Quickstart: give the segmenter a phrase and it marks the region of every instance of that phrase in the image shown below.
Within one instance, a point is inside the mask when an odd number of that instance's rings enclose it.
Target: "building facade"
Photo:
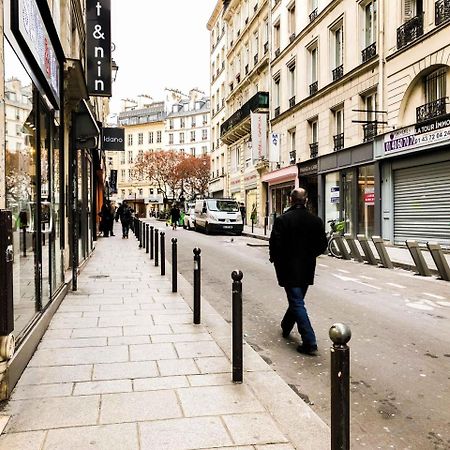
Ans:
[[[102,205],[105,182],[105,160],[103,152],[98,149],[99,131],[98,123],[103,122],[108,112],[108,98],[89,98],[86,82],[85,67],[86,35],[85,26],[85,3],[80,1],[64,2],[29,2],[28,11],[40,33],[20,39],[20,33],[26,33],[27,27],[16,26],[23,18],[12,6],[11,0],[1,2],[3,37],[0,44],[3,57],[1,61],[1,108],[0,134],[5,143],[0,148],[0,245],[8,244],[7,248],[2,247],[0,269],[0,296],[2,304],[0,339],[2,348],[8,349],[0,356],[0,398],[7,398],[37,346],[53,315],[69,288],[77,291],[77,276],[80,268],[92,252],[97,235],[97,212]],[[36,39],[45,36],[45,54],[39,54],[42,49]],[[39,63],[41,57],[45,60],[45,71]]]

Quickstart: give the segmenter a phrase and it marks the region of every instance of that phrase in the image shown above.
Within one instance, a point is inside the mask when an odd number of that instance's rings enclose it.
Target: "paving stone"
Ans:
[[[0,450],[41,450],[44,439],[45,439],[46,431],[29,431],[31,432],[26,432],[6,434],[0,436]]]
[[[189,375],[188,379],[191,386],[210,386],[219,385],[233,384],[232,377],[230,373],[220,373],[218,374],[211,374]]]
[[[158,343],[156,344],[152,344],[130,345],[130,360],[133,361],[161,360],[162,359],[173,359],[178,358],[172,343]]]
[[[272,444],[260,445],[256,445],[254,448],[257,450],[295,450],[295,447],[288,443],[284,444]]]
[[[156,362],[152,361],[145,361],[143,362],[131,362],[107,364],[98,364],[94,365],[93,375],[92,379],[96,380],[131,379],[149,377],[154,377],[158,376],[158,371]]]
[[[63,339],[70,338],[73,330],[71,329],[66,329],[50,330],[48,329],[45,334],[44,337],[45,340],[54,339]]]
[[[130,336],[114,337],[110,337],[106,340],[108,340],[108,345],[120,345],[141,344],[150,343],[150,336],[146,335],[147,336]]]
[[[13,392],[11,399],[14,400],[24,400],[36,398],[56,397],[69,396],[72,394],[73,387],[73,383],[59,383],[55,384],[49,384],[27,385],[17,385]]]
[[[204,358],[195,358],[196,363],[202,373],[231,373],[231,362],[225,357],[206,357]]]
[[[120,304],[122,305],[116,304],[101,304],[103,305],[99,305],[100,311],[133,311],[137,308],[136,305],[130,305]]]
[[[49,326],[50,329],[60,329],[69,328],[73,329],[80,328],[88,328],[97,327],[98,318],[81,318],[77,319],[71,318],[62,318],[54,317]]]
[[[119,311],[121,310],[111,311],[97,311],[87,312],[83,313],[83,317],[88,318],[100,318],[121,317],[136,317],[135,311],[134,309],[132,310],[125,310]]]
[[[174,418],[181,417],[182,413],[174,391],[166,390],[164,391],[138,392],[119,394],[106,394],[102,396],[102,400],[100,416],[100,423],[116,423]]]
[[[99,346],[107,346],[107,337],[102,337],[100,338],[91,338],[69,339],[43,339],[39,345],[38,349],[44,349],[67,348],[77,348]]]
[[[44,349],[36,351],[28,366],[29,367],[45,366],[68,365],[76,365],[82,362],[86,364],[122,362],[128,361],[128,346],[106,346],[104,347],[95,347],[77,348],[59,349],[56,351],[52,349]]]
[[[170,329],[169,325],[150,325],[146,326],[124,326],[123,329],[124,336],[146,335],[167,334],[171,333],[171,329]]]
[[[228,415],[222,417],[235,443],[240,445],[253,444],[259,444],[274,443],[278,442],[283,443],[288,441],[281,432],[269,414],[264,413],[262,414],[250,414]]]
[[[122,336],[122,327],[110,327],[108,328],[97,328],[79,329],[73,330],[72,334],[72,338],[76,338],[99,337],[107,337]]]
[[[62,312],[59,310],[58,310],[53,317],[54,319],[69,318],[82,318],[82,316],[83,312]]]
[[[144,312],[155,311],[164,311],[165,308],[163,304],[161,303],[150,303],[146,302],[148,303],[140,303],[139,305],[140,311]]]
[[[127,316],[123,315],[120,317],[101,317],[99,320],[99,327],[105,327],[126,326],[139,326],[154,325],[151,317],[131,316]]]
[[[164,450],[183,450],[198,449],[210,446],[213,447],[225,446],[233,444],[225,428],[219,418],[211,417],[207,418],[186,418],[152,422],[139,424],[141,449]]]
[[[195,363],[193,359],[168,359],[170,360],[159,361],[157,363],[162,376],[179,375],[198,374],[199,370]]]
[[[180,358],[201,357],[206,357],[223,356],[224,354],[218,345],[213,341],[208,342],[203,342],[174,343],[177,352]]]
[[[173,314],[153,314],[153,318],[154,322],[156,325],[161,324],[187,324],[192,322],[193,318],[192,314],[175,314],[171,313]]]
[[[118,380],[106,381],[97,381],[76,383],[73,395],[89,395],[109,393],[128,392],[132,392],[132,385],[131,380]]]
[[[208,341],[212,341],[213,339],[209,333],[195,333],[191,334],[178,334],[160,335],[152,336],[152,343],[163,342],[185,342]]]
[[[22,375],[18,383],[20,385],[48,384],[53,383],[60,383],[82,381],[86,381],[91,380],[92,365],[78,365],[76,366],[64,366],[54,367],[36,368],[28,367]]]
[[[174,389],[184,387],[188,387],[189,385],[187,378],[184,376],[166,376],[164,377],[147,378],[139,379],[135,379],[133,382],[134,387],[134,391],[148,391],[157,390]]]
[[[90,448],[97,450],[135,450],[139,449],[137,428],[136,424],[114,424],[110,425],[106,425],[87,427],[80,427],[75,430],[70,428],[49,431],[44,448],[43,450],[84,450]]]
[[[200,325],[196,325],[191,323],[192,324],[171,324],[170,326],[173,331],[173,333],[190,334],[195,333],[200,334],[205,333],[205,330],[204,326]]]
[[[100,305],[94,305],[88,304],[88,301],[86,301],[86,304],[78,305],[73,305],[64,301],[62,305],[59,307],[58,312],[92,312],[99,311],[100,309]]]
[[[246,386],[242,385],[197,387],[182,388],[177,390],[181,403],[184,412],[187,417],[213,415],[231,414],[235,413],[258,412],[264,411],[264,409]]]
[[[99,396],[72,397],[46,398],[34,400],[22,400],[9,402],[6,408],[7,413],[12,415],[7,427],[7,432],[27,431],[45,429],[86,425],[95,425],[97,421],[100,398]]]

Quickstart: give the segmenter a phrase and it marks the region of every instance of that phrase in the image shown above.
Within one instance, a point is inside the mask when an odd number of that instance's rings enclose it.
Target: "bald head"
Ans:
[[[305,189],[301,188],[297,188],[292,191],[290,196],[292,205],[301,205],[305,206],[307,202],[307,192]]]

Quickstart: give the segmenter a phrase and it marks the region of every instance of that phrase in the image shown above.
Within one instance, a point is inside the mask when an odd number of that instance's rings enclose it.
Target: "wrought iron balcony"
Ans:
[[[344,148],[344,133],[341,133],[333,136],[334,146],[334,151],[338,151]]]
[[[249,66],[247,63],[245,66],[245,74],[247,75],[249,72]]]
[[[371,44],[363,50],[362,51],[362,62],[364,63],[374,57],[377,53],[376,42],[375,42]]]
[[[264,44],[264,53],[265,55],[268,51],[268,48],[269,44],[270,43],[266,42]]]
[[[313,95],[317,93],[318,89],[318,81],[315,81],[309,85],[309,91],[310,95]]]
[[[296,36],[295,33],[292,33],[289,37],[289,41],[291,44],[294,40]]]
[[[274,116],[276,117],[280,115],[280,107],[276,107],[274,111]]]
[[[314,142],[309,144],[310,148],[310,158],[316,158],[318,155],[318,142]]]
[[[262,109],[269,109],[269,96],[268,92],[259,92],[251,98],[239,109],[232,114],[221,126],[221,136],[222,136],[229,131],[243,120],[250,116],[250,112],[253,112]]]
[[[435,2],[435,25],[438,26],[446,21],[450,19],[450,0],[439,0]]]
[[[255,66],[258,62],[258,54],[255,54],[254,57],[254,64]]]
[[[316,18],[318,15],[318,8],[316,8],[309,14],[309,18],[310,22],[313,22]]]
[[[236,81],[238,85],[240,82],[241,76],[239,72],[236,76]]]
[[[419,38],[419,37],[423,35],[423,14],[414,17],[405,23],[397,29],[397,49],[400,49]]]
[[[277,48],[274,53],[275,54],[275,58],[279,56],[280,54],[280,48]]]
[[[416,119],[417,123],[423,122],[446,114],[446,98],[444,97],[428,103],[423,105],[416,108]]]
[[[369,142],[371,141],[377,136],[378,132],[378,124],[375,122],[368,122],[370,123],[363,124],[364,140],[364,142]]]
[[[292,151],[290,151],[289,156],[289,161],[291,165],[296,163],[296,151],[294,150]]]
[[[292,108],[295,104],[295,95],[293,96],[289,99],[289,107]]]
[[[333,81],[335,81],[343,77],[343,66],[342,64],[334,69],[333,69],[332,73]]]

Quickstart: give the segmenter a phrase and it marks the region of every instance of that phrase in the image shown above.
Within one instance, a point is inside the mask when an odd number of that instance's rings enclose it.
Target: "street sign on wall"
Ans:
[[[102,150],[107,151],[125,151],[125,128],[116,127],[114,128],[102,128],[102,142],[101,146]]]
[[[111,42],[111,0],[87,0],[86,4],[87,10],[86,17],[87,21],[86,30],[87,30],[86,43],[87,73],[86,73],[88,92],[90,96],[98,96],[111,97],[112,93]]]

